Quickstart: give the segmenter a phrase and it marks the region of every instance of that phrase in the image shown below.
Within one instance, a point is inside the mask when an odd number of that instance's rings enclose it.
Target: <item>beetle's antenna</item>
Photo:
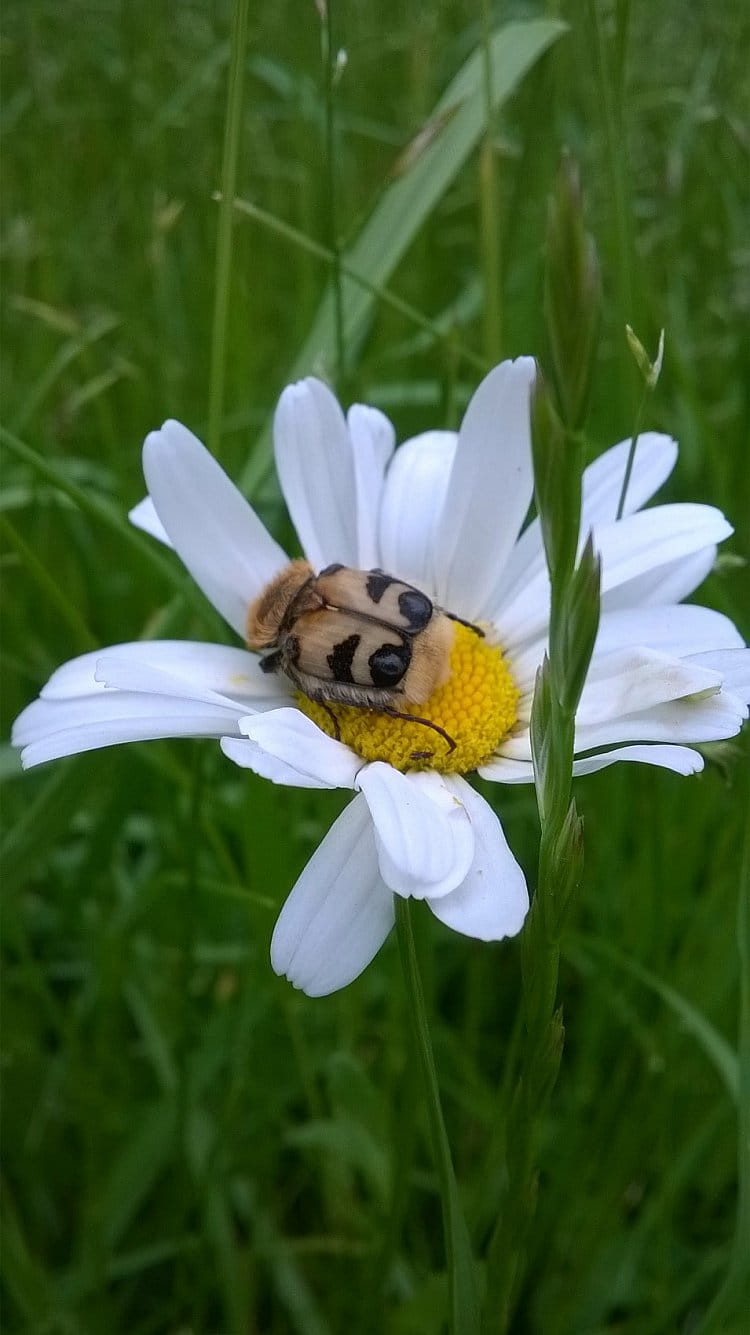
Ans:
[[[481,628],[481,627],[472,622],[460,617],[454,613],[448,612],[443,613],[451,620],[465,626],[475,632],[480,638],[485,638],[485,632]]]

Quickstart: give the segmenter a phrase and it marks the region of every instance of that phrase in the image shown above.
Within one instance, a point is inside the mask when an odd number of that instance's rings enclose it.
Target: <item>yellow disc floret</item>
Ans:
[[[377,710],[334,704],[327,708],[298,693],[297,704],[325,732],[335,736],[334,714],[341,741],[368,761],[385,761],[398,770],[431,769],[451,773],[467,773],[487,762],[516,723],[519,694],[501,650],[469,628],[457,622],[450,657],[450,677],[422,704],[400,710],[435,725],[456,744],[453,749],[439,732],[414,719],[395,718]]]

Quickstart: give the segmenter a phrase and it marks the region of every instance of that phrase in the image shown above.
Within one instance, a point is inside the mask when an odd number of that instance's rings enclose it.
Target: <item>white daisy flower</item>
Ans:
[[[533,782],[529,726],[535,677],[547,644],[549,584],[538,520],[522,527],[533,495],[528,403],[535,362],[523,357],[492,369],[472,398],[459,432],[429,431],[394,450],[394,428],[378,410],[355,404],[345,418],[331,390],[312,377],[283,391],[274,422],[278,477],[305,556],[316,573],[334,562],[362,571],[377,567],[423,591],[435,604],[472,625],[454,624],[449,677],[418,709],[419,721],[336,703],[335,712],[302,696],[283,673],[262,671],[260,657],[245,648],[169,641],[136,642],[85,655],[61,667],[16,722],[13,735],[25,766],[114,743],[178,736],[217,737],[227,757],[276,783],[319,788],[349,787],[356,794],[323,840],[286,900],[272,936],[273,968],[311,996],[328,994],[355,979],[373,958],[394,924],[393,894],[426,900],[435,916],[460,933],[490,941],[518,933],[529,905],[525,880],[493,811],[465,778],[472,772],[501,783]],[[674,467],[678,446],[663,434],[640,436],[623,518],[615,520],[629,445],[624,440],[585,470],[581,543],[591,529],[602,561],[602,621],[576,720],[576,774],[588,773],[619,761],[642,761],[688,774],[702,769],[702,757],[689,745],[729,737],[740,729],[750,697],[750,655],[732,621],[715,611],[681,603],[710,572],[718,544],[733,531],[719,510],[696,503],[643,508]],[[172,546],[210,601],[245,642],[250,605],[290,560],[203,445],[181,424],[169,421],[144,442],[144,470],[150,496],[132,512],[133,522]]]

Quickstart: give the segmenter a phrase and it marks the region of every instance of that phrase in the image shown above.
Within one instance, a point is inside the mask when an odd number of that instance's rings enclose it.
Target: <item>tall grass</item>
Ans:
[[[603,271],[603,320],[585,448],[588,458],[631,432],[641,391],[623,331],[627,319],[651,350],[665,325],[668,351],[647,424],[677,435],[683,449],[667,495],[714,502],[740,525],[728,553],[748,558],[747,188],[742,99],[748,20],[735,4],[633,3],[495,6],[490,21],[559,17],[570,25],[505,96],[498,74],[486,73],[486,5],[337,2],[335,41],[349,56],[335,84],[336,237],[330,236],[327,88],[315,5],[250,6],[235,188],[256,214],[216,202],[230,188],[224,148],[232,5],[7,0],[5,16],[3,281],[6,450],[3,463],[4,729],[59,662],[93,646],[152,635],[216,639],[225,633],[189,584],[123,520],[143,491],[138,447],[146,432],[168,415],[215,436],[228,472],[244,477],[269,526],[286,541],[288,525],[268,466],[266,420],[290,374],[336,369],[325,304],[332,246],[340,245],[346,396],[378,404],[394,418],[400,434],[455,423],[490,351],[543,353],[542,252],[549,196],[563,144],[578,157]],[[447,1299],[437,1191],[394,938],[362,978],[341,994],[312,1003],[272,975],[267,956],[271,927],[285,894],[343,802],[339,795],[277,789],[233,768],[210,744],[151,743],[76,758],[22,777],[8,748],[0,752],[4,821],[4,1328],[44,1335],[180,1332],[430,1335],[441,1330]],[[737,1042],[741,992],[737,916],[748,742],[714,748],[703,776],[689,780],[623,765],[575,784],[587,836],[584,880],[563,946],[560,985],[567,1037],[562,1072],[543,1127],[540,1191],[513,1328],[520,1335],[742,1331],[748,1163],[741,1143],[742,1203],[737,1215],[738,1124],[748,1127],[748,1019]],[[483,1252],[494,1227],[519,1031],[520,943],[489,947],[456,937],[415,909],[413,918],[448,1132],[472,1241]],[[477,70],[478,134],[451,162],[405,151],[466,65]],[[531,877],[539,848],[534,793],[508,788],[498,800],[509,841]],[[725,558],[700,595],[749,630],[746,570]],[[384,253],[394,228],[376,229],[400,191],[403,247]],[[217,308],[217,234],[225,239],[225,308]],[[457,143],[468,112],[430,122]],[[499,268],[501,287],[488,307],[481,282]]]

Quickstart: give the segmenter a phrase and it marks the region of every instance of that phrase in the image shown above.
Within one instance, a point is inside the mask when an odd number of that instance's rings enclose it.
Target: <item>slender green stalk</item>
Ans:
[[[334,0],[324,0],[322,12],[322,34],[325,87],[326,166],[328,210],[327,219],[328,245],[332,255],[332,275],[336,360],[336,383],[341,388],[345,372],[345,348],[342,279],[338,225],[338,189],[336,151],[335,92],[338,54],[334,40]]]
[[[485,110],[485,133],[479,156],[479,192],[481,243],[484,278],[484,351],[490,364],[496,364],[501,359],[502,339],[502,314],[500,249],[501,245],[497,160],[494,143],[494,109],[493,74],[491,49],[492,17],[490,0],[481,0],[482,52],[482,74]]]
[[[68,498],[85,513],[122,538],[127,546],[142,556],[152,569],[159,572],[168,586],[177,589],[197,612],[205,618],[206,605],[193,582],[185,579],[173,563],[163,557],[156,544],[148,540],[127,518],[121,509],[90,488],[83,487],[69,478],[61,465],[47,459],[0,424],[0,439],[14,455]]]
[[[618,253],[616,271],[620,311],[623,322],[631,317],[633,292],[629,211],[627,200],[627,164],[623,130],[615,96],[614,79],[622,80],[621,70],[613,72],[610,68],[603,27],[601,0],[589,0],[588,7],[591,30],[594,34],[597,78],[605,133],[607,165],[613,201]],[[625,42],[623,37],[621,48],[624,62]],[[626,12],[622,21],[628,20]]]
[[[738,1113],[738,1192],[734,1239],[729,1265],[724,1281],[699,1328],[699,1335],[716,1335],[733,1328],[732,1322],[742,1320],[740,1312],[747,1311],[750,1304],[750,800],[748,806],[738,902],[737,932],[740,973],[740,1005],[738,1030],[739,1086]],[[750,766],[746,775],[750,781]]]
[[[230,60],[221,180],[221,193],[217,237],[215,285],[208,406],[207,444],[216,456],[220,451],[226,369],[226,350],[228,327],[232,249],[233,202],[236,191],[236,180],[241,130],[243,84],[249,10],[249,0],[235,0],[230,43]]]
[[[649,386],[646,385],[640,400],[637,412],[624,475],[615,518],[619,521],[622,518],[636,453],[638,440],[641,430],[645,406],[649,392]]]
[[[185,842],[185,857],[184,874],[179,892],[180,906],[177,916],[180,926],[180,991],[187,1000],[190,993],[190,982],[195,956],[199,887],[198,882],[202,819],[205,784],[205,748],[197,741],[192,744],[189,791],[184,834]],[[176,1052],[178,1067],[178,1129],[180,1142],[185,1148],[191,1108],[191,1056],[193,1044],[191,1009],[186,1000],[180,1012],[180,1026],[177,1039]]]
[[[598,325],[600,284],[595,248],[584,227],[582,198],[576,165],[566,158],[562,162],[548,227],[545,314],[554,367],[553,390],[539,372],[531,401],[531,429],[536,499],[550,581],[549,649],[536,679],[530,727],[534,775],[541,830],[537,887],[522,938],[522,1031],[517,1078],[506,1122],[506,1181],[488,1254],[485,1331],[508,1332],[525,1270],[527,1247],[536,1208],[541,1133],[561,1061],[564,1033],[557,993],[562,927],[582,870],[582,828],[572,797],[576,713],[599,624],[600,570],[590,537],[578,556],[581,515],[582,424],[585,414]],[[575,341],[565,336],[571,326],[579,332]]]
[[[63,589],[40,560],[34,551],[5,516],[0,514],[0,528],[16,550],[26,570],[39,587],[44,599],[56,609],[74,635],[78,647],[81,652],[95,648],[97,642],[75,603],[68,599]]]
[[[412,926],[410,901],[395,895],[396,926],[399,950],[413,1032],[423,1084],[434,1157],[440,1188],[448,1280],[451,1335],[476,1335],[479,1317],[473,1259],[466,1225],[460,1202],[442,1110],[437,1076]]]
[[[664,351],[664,328],[661,332],[655,359],[651,361],[641,341],[630,326],[626,325],[626,337],[631,351],[643,377],[644,387],[636,415],[616,516],[617,521],[622,518],[633,466],[647,398],[657,385],[661,373]]]
[[[348,264],[339,253],[316,241],[305,233],[249,201],[235,198],[234,205],[237,212],[253,219],[287,241],[331,266],[337,265],[341,274],[374,296],[381,302],[392,309],[448,347],[458,360],[467,362],[483,374],[489,369],[490,363],[456,338],[455,327],[438,324],[388,288],[372,281],[365,275]]]

